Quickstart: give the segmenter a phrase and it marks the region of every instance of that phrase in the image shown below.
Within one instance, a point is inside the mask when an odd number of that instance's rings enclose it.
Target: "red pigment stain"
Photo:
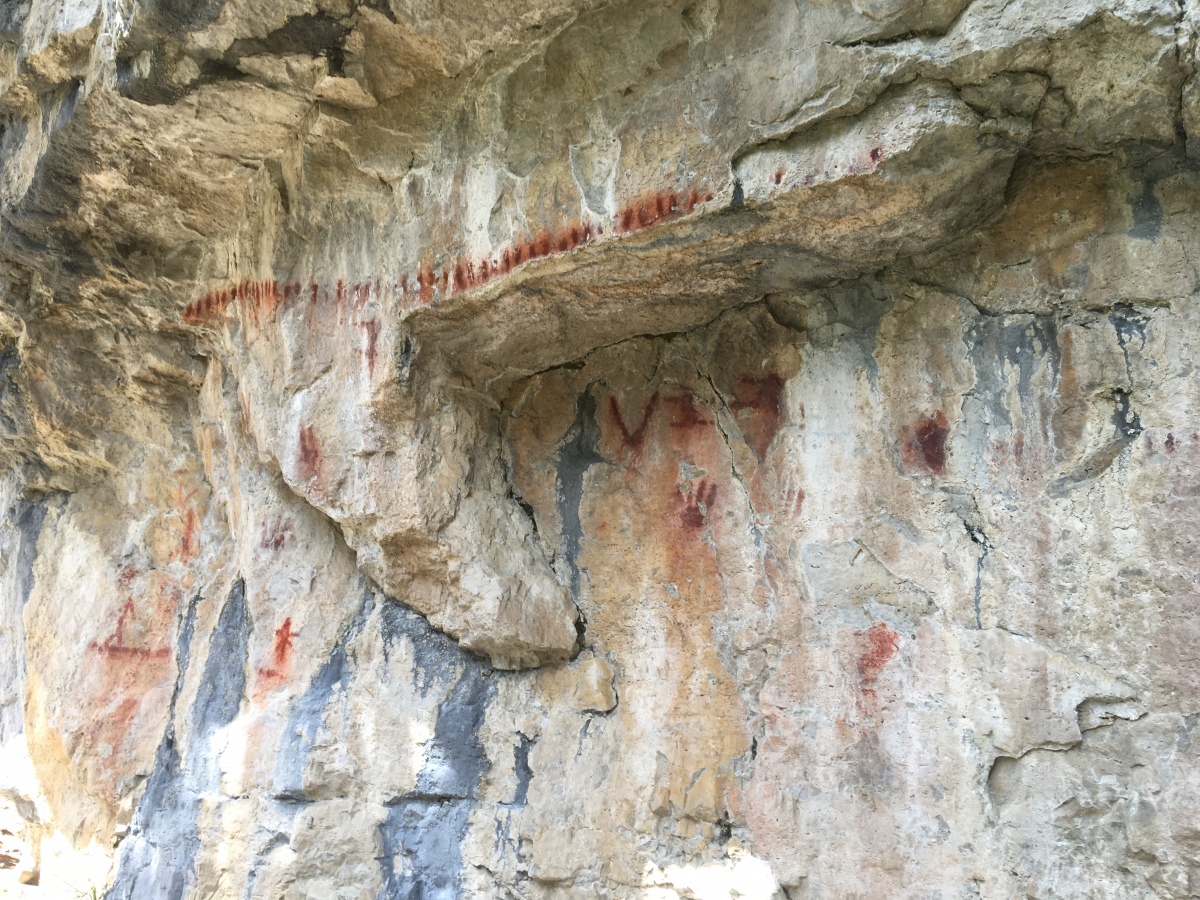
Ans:
[[[610,416],[613,423],[621,433],[623,446],[635,454],[640,454],[645,441],[647,430],[659,403],[659,395],[656,391],[648,402],[643,412],[642,418],[636,429],[631,432],[625,422],[621,413],[619,405],[615,396],[611,396],[609,400]]]
[[[803,505],[806,498],[806,493],[803,489],[797,488],[788,492],[785,498],[786,502],[786,508],[790,510],[793,515],[798,517],[803,513]]]
[[[763,376],[745,376],[739,379],[735,387],[735,399],[731,405],[747,443],[761,463],[779,428],[783,417],[780,403],[785,383],[781,375],[770,373]]]
[[[1165,448],[1168,453],[1172,453],[1176,450],[1178,443],[1172,433],[1168,433],[1164,445]]]
[[[863,647],[856,661],[856,670],[860,692],[864,695],[874,696],[877,679],[886,665],[895,655],[899,648],[899,634],[882,622],[876,622],[864,632],[858,631],[854,632],[855,636],[860,639]]]
[[[369,283],[360,282],[355,284],[353,291],[354,305],[356,313],[360,313],[364,308],[370,298],[372,289]],[[376,282],[376,294],[378,294],[378,279]]]
[[[947,420],[943,412],[939,410],[931,417],[923,419],[913,427],[911,436],[904,445],[905,455],[911,464],[920,464],[929,471],[939,475],[945,472],[946,454],[945,446],[949,431]]]
[[[319,474],[321,462],[321,452],[314,426],[310,425],[301,425],[299,432],[299,449],[298,460],[300,477],[307,480],[312,478]]]
[[[259,544],[260,548],[278,551],[284,547],[291,532],[291,523],[279,517],[270,525],[265,517],[261,523],[261,535]]]
[[[675,409],[668,425],[674,429],[688,431],[714,425],[715,421],[702,414],[693,394],[687,394],[668,397],[668,403]]]
[[[875,147],[870,152],[870,158],[873,163],[877,163],[881,161],[883,157],[883,149],[880,147]]]
[[[773,183],[777,186],[781,184],[785,173],[783,168],[779,168],[774,174],[773,179]]]
[[[705,526],[709,517],[715,508],[717,493],[717,485],[703,478],[695,490],[684,493],[682,498],[683,502],[678,514],[682,525],[690,530],[699,530]]]
[[[249,433],[251,425],[251,410],[248,396],[240,387],[238,390],[238,401],[241,412],[243,429],[245,432]]]

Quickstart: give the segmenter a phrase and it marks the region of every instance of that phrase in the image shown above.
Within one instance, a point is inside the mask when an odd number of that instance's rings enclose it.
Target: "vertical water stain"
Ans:
[[[581,587],[581,575],[577,562],[583,535],[580,511],[586,474],[592,465],[604,461],[598,450],[601,434],[596,415],[596,402],[589,389],[581,394],[576,403],[576,413],[574,421],[564,437],[557,459],[557,505],[562,528],[563,552],[569,571],[572,594],[578,603]]]

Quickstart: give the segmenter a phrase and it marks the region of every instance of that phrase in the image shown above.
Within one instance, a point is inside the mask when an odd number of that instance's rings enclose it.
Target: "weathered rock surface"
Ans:
[[[1146,0],[731,0],[427,2],[324,0],[26,0],[0,10],[0,889],[31,898],[575,898],[1200,897],[1200,196],[1197,4]]]

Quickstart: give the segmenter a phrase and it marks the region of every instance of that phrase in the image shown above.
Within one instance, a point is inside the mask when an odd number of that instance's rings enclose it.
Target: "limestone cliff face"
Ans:
[[[221,898],[1072,898],[1200,898],[1200,99],[1195,66],[1200,5],[1159,0],[371,0],[25,0],[0,8],[0,889],[26,897]]]

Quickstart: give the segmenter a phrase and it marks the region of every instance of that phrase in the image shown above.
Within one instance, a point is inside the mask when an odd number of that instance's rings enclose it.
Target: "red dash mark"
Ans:
[[[248,396],[244,390],[239,387],[237,396],[241,413],[243,430],[247,433],[250,433],[252,421],[251,416],[251,409]]]
[[[694,492],[689,489],[682,497],[683,502],[678,514],[682,525],[690,530],[698,530],[704,528],[715,507],[718,488],[716,484],[703,478]]]
[[[781,185],[783,178],[785,173],[783,168],[779,168],[774,174],[773,178],[773,182],[776,186]]]
[[[364,330],[366,341],[366,345],[365,354],[368,365],[369,377],[373,379],[374,368],[377,355],[377,344],[380,331],[380,325],[377,320],[373,319],[359,324]]]
[[[912,428],[912,436],[905,444],[905,455],[910,463],[920,464],[929,471],[938,474],[944,474],[946,461],[946,443],[949,433],[947,420],[943,412],[939,410],[932,417],[923,419]]]
[[[1176,449],[1178,445],[1178,441],[1174,437],[1172,433],[1168,433],[1164,445],[1165,448],[1168,453],[1173,453]]]
[[[175,509],[182,516],[183,524],[177,554],[179,560],[186,563],[195,557],[199,551],[198,521],[196,512],[190,505],[191,499],[198,493],[198,489],[194,489],[185,495],[181,485],[178,489],[175,505]]]
[[[189,507],[186,511],[184,518],[183,530],[180,538],[178,554],[180,561],[186,562],[194,558],[199,553],[199,542],[197,533],[197,519],[195,511]]]
[[[862,648],[856,661],[856,670],[860,691],[863,695],[874,697],[877,680],[884,667],[895,655],[899,648],[899,634],[882,622],[876,622],[864,632],[856,631],[855,636],[860,639]]]
[[[646,436],[646,432],[659,403],[659,395],[656,391],[647,403],[640,422],[634,431],[630,432],[622,416],[619,405],[615,396],[611,396],[609,402],[611,420],[621,433],[623,446],[635,455],[640,455]]]
[[[422,303],[427,305],[431,303],[433,299],[435,287],[435,276],[432,267],[425,267],[418,274],[417,279],[420,297]]]
[[[306,480],[314,477],[319,474],[321,463],[321,452],[314,426],[310,425],[301,425],[299,433],[299,471],[300,477]]]
[[[785,384],[782,377],[773,372],[763,376],[744,376],[738,380],[735,390],[735,400],[731,405],[747,443],[761,463],[782,422],[781,398]]]

